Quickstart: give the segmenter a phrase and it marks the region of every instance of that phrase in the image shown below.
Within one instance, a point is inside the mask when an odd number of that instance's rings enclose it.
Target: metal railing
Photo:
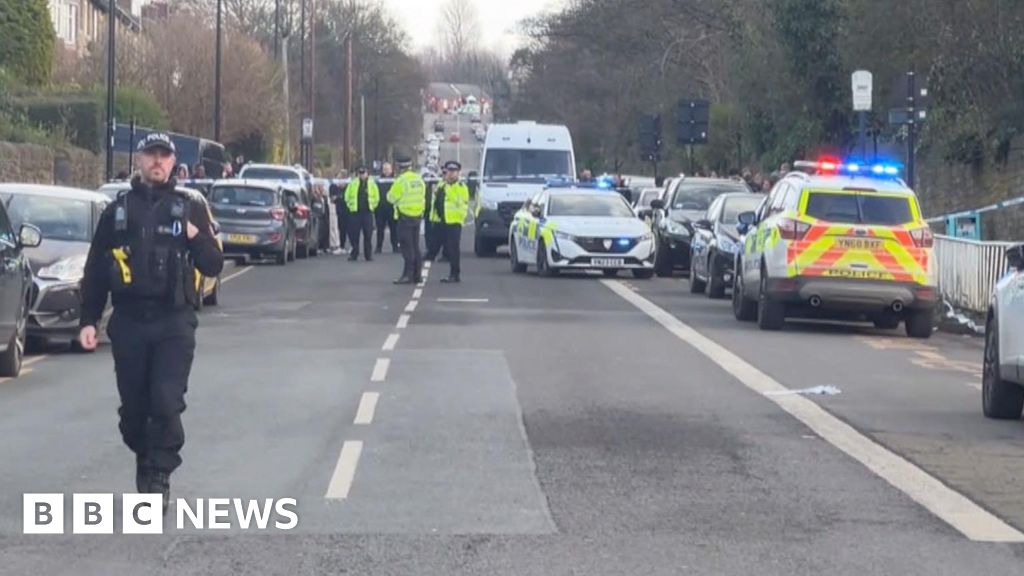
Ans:
[[[937,273],[938,290],[944,299],[957,308],[983,313],[987,310],[990,297],[996,283],[1009,270],[1005,255],[1006,249],[1015,244],[1010,242],[983,242],[936,235],[933,254]]]

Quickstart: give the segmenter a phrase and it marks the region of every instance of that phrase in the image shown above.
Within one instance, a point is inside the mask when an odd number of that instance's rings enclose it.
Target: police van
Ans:
[[[515,124],[494,124],[488,129],[482,153],[480,183],[475,216],[474,251],[478,256],[493,255],[498,246],[507,244],[510,226],[516,214],[527,200],[543,190],[550,179],[574,179],[576,172],[573,145],[569,130],[565,126],[540,124],[530,121],[521,121]]]
[[[737,256],[733,289],[733,312],[739,321],[756,321],[763,330],[779,330],[788,316],[802,316],[870,320],[879,328],[892,329],[904,322],[907,336],[927,339],[932,333],[937,294],[932,232],[922,217],[916,194],[899,178],[899,166],[881,163],[869,164],[828,158],[813,162],[795,162],[795,170],[779,181],[757,211],[739,215],[739,232],[745,235],[743,250]]]

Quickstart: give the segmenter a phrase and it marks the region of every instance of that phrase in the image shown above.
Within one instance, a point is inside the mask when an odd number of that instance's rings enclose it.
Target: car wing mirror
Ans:
[[[39,246],[42,241],[42,234],[39,228],[30,224],[23,224],[19,230],[19,243],[21,247],[33,248]]]
[[[657,211],[664,210],[665,206],[664,201],[660,199],[656,199],[651,201],[650,208]]]

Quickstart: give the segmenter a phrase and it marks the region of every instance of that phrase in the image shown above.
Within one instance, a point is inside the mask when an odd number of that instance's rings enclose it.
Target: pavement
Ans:
[[[985,420],[980,410],[980,342],[939,333],[925,342],[860,324],[794,323],[778,334],[734,321],[728,303],[686,293],[686,279],[610,279],[583,274],[547,279],[511,273],[506,257],[474,258],[466,242],[461,285],[440,285],[448,264],[432,264],[423,287],[392,286],[402,261],[389,252],[367,262],[326,255],[283,266],[236,267],[223,285],[221,304],[201,312],[197,354],[186,402],[184,464],[172,478],[172,496],[193,502],[200,498],[295,498],[299,521],[295,529],[242,530],[236,520],[225,530],[176,529],[174,506],[160,535],[22,535],[23,493],[77,494],[132,491],[133,460],[117,434],[115,391],[109,346],[87,356],[56,351],[32,358],[29,373],[0,385],[0,574],[437,574],[725,574],[730,575],[1019,574],[1024,560],[1024,424]],[[785,392],[828,385],[839,394],[811,396]]]

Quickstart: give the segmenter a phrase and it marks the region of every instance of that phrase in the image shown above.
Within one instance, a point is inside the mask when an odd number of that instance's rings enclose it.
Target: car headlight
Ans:
[[[480,198],[479,202],[479,206],[483,209],[493,210],[497,210],[498,206],[498,202],[496,200]]]
[[[572,235],[565,232],[557,231],[553,232],[555,238],[561,240],[576,242],[576,237]]]
[[[60,260],[39,270],[37,274],[39,278],[71,282],[80,280],[83,276],[87,255],[78,255]]]
[[[739,250],[740,246],[739,242],[724,236],[718,239],[718,247],[720,251],[731,254],[736,254]]]
[[[675,235],[684,236],[689,236],[690,234],[689,230],[686,226],[679,222],[670,219],[666,219],[665,227],[668,233]]]

